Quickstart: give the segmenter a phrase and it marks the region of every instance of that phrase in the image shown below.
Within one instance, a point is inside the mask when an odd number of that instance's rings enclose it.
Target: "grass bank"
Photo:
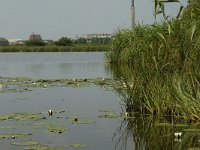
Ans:
[[[62,46],[57,46],[53,45],[43,46],[34,46],[16,45],[4,46],[0,46],[0,52],[100,52],[107,51],[110,47],[110,45],[108,44],[85,44],[83,45]]]
[[[199,18],[200,9],[198,8],[200,5],[197,5],[198,1],[192,1],[184,11],[182,15],[176,18],[152,25],[138,25],[132,30],[126,29],[118,31],[115,35],[108,57],[111,63],[118,65],[118,68],[124,77],[121,80],[119,84],[125,85],[121,88],[116,87],[116,90],[122,95],[126,110],[132,112],[143,114],[151,114],[155,116],[161,115],[164,116],[173,116],[182,118],[194,122],[200,121],[200,60],[199,62],[200,54],[200,33],[199,29],[200,25]],[[124,64],[129,68],[130,68],[128,81],[125,69]]]

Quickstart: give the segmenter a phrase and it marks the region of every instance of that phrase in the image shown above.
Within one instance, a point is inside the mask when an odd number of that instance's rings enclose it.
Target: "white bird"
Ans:
[[[125,112],[125,117],[129,117],[129,116],[128,112]]]
[[[174,133],[175,137],[179,139],[181,138],[182,132],[178,132]]]
[[[76,117],[74,117],[74,121],[77,122],[78,120],[78,118]]]
[[[50,116],[54,115],[53,114],[53,111],[52,110],[48,110],[49,117]]]

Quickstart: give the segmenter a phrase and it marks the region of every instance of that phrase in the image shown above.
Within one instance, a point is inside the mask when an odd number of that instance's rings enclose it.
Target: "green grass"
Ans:
[[[107,51],[110,47],[110,45],[108,44],[86,44],[84,45],[63,46],[57,46],[53,45],[43,46],[29,46],[21,45],[23,46],[18,45],[2,46],[0,46],[0,52],[96,52]]]

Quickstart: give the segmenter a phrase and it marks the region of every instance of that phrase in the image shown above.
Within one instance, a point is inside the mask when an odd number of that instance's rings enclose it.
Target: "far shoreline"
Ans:
[[[32,46],[20,45],[16,45],[0,46],[0,52],[6,52],[4,53],[15,52],[105,52],[109,50],[111,46],[110,44],[80,44],[80,45],[62,46],[51,45],[43,46]]]

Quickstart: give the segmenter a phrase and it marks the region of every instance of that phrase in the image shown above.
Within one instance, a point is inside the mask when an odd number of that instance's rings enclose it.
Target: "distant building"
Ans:
[[[47,45],[52,44],[55,42],[52,40],[43,40],[43,42],[47,44]]]
[[[42,38],[40,34],[36,34],[32,33],[29,37],[29,40],[37,40],[42,41]]]
[[[103,44],[108,43],[112,40],[112,34],[108,34],[102,33],[104,34],[85,34],[84,33],[83,38],[86,39],[87,43],[105,43]]]
[[[0,46],[5,46],[9,45],[9,44],[8,40],[4,38],[0,38]]]
[[[8,39],[9,45],[23,45],[25,42],[23,39]]]
[[[94,38],[98,38],[101,39],[102,38],[103,39],[108,38],[112,38],[112,34],[84,34],[83,37],[88,40],[90,40]]]

